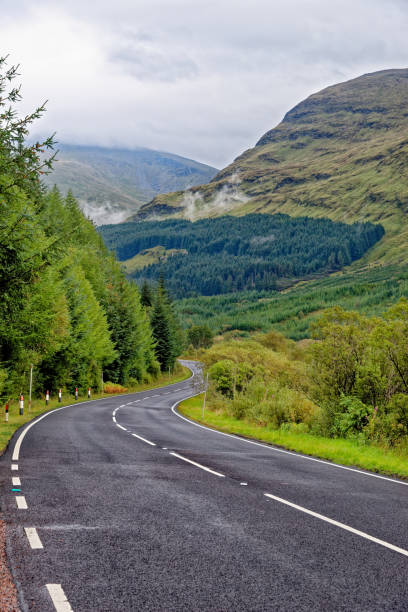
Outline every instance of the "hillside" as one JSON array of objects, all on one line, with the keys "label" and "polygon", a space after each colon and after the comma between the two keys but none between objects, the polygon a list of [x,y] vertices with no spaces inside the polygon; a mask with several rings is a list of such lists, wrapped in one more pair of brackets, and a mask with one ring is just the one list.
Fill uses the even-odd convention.
[{"label": "hillside", "polygon": [[45,183],[49,186],[56,184],[64,195],[70,188],[84,211],[98,224],[122,221],[159,193],[187,188],[210,180],[217,173],[216,169],[192,160],[168,153],[141,148],[137,148],[132,150],[58,144],[59,151],[53,173],[45,177]]},{"label": "hillside", "polygon": [[380,71],[329,87],[311,96],[290,110],[279,125],[262,136],[254,147],[245,152],[207,184],[185,191],[156,196],[152,201],[141,208],[133,220],[174,216],[192,219],[230,214],[241,215],[254,212],[271,213],[281,212],[294,216],[325,217],[342,222],[370,221],[384,225],[386,236],[363,258],[362,262],[406,263],[408,259],[408,103],[408,69]]}]

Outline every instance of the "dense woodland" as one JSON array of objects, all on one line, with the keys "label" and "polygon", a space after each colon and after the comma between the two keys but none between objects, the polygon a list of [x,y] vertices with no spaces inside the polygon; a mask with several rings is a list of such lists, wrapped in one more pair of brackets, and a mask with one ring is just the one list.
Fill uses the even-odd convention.
[{"label": "dense woodland", "polygon": [[278,279],[303,277],[319,272],[339,269],[359,258],[384,235],[382,226],[365,223],[346,224],[333,222],[327,219],[295,218],[284,215],[249,214],[243,217],[226,216],[193,222],[177,219],[153,222],[131,223],[102,227],[101,232],[106,244],[115,251],[120,260],[126,260],[145,250],[159,245],[168,249],[184,249],[188,254],[177,254],[160,263],[155,263],[133,273],[132,277],[140,284],[144,279],[157,280],[161,273],[167,278],[169,288],[175,297],[186,297],[196,295],[214,295],[236,291],[276,289]]},{"label": "dense woodland", "polygon": [[27,389],[30,364],[34,365],[34,392],[52,391],[59,387],[84,390],[87,386],[100,390],[102,379],[124,384],[150,379],[158,373],[161,365],[173,366],[179,345],[172,339],[178,328],[163,289],[151,297],[153,311],[160,309],[159,319],[170,324],[166,341],[173,347],[164,361],[158,349],[161,329],[159,324],[152,329],[147,308],[142,307],[138,288],[124,277],[120,265],[106,247],[91,221],[85,218],[76,201],[70,193],[64,199],[55,188],[49,193],[42,184],[42,175],[52,169],[54,139],[31,145],[26,144],[29,127],[45,110],[40,106],[33,114],[21,119],[13,108],[20,98],[19,89],[10,86],[16,75],[16,68],[7,69],[4,59],[0,61],[0,396],[6,398]]}]

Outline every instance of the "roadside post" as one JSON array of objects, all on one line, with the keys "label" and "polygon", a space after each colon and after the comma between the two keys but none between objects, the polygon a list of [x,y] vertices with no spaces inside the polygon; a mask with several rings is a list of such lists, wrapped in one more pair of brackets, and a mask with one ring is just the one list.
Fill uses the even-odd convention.
[{"label": "roadside post", "polygon": [[46,404],[48,407],[49,403],[49,392],[47,389],[46,394]]},{"label": "roadside post", "polygon": [[58,392],[58,402],[61,403],[62,399],[62,389],[60,388]]},{"label": "roadside post", "polygon": [[5,408],[5,422],[8,422],[9,410],[9,404],[7,401]]},{"label": "roadside post", "polygon": [[88,398],[91,398],[91,389],[92,388],[88,387]]},{"label": "roadside post", "polygon": [[19,414],[22,415],[24,414],[24,401],[23,394],[20,394],[20,407]]},{"label": "roadside post", "polygon": [[202,409],[202,419],[204,419],[205,412],[206,396],[208,385],[208,372],[207,372],[205,385],[204,388],[204,393]]},{"label": "roadside post", "polygon": [[29,412],[31,411],[32,397],[32,389],[33,371],[33,364],[30,364],[30,376],[29,395],[29,403],[28,408]]},{"label": "roadside post", "polygon": [[75,400],[78,400],[78,389],[76,386],[75,391]]}]

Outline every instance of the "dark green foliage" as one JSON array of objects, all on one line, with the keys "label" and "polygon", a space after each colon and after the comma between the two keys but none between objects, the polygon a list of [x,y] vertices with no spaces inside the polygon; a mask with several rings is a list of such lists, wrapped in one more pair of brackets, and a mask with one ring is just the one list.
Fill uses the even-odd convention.
[{"label": "dark green foliage", "polygon": [[53,146],[52,138],[28,147],[25,142],[29,126],[43,111],[43,107],[22,119],[5,106],[19,100],[18,89],[6,92],[6,84],[15,77],[15,70],[4,71],[4,61],[0,60],[0,182],[0,395],[8,396],[27,389],[30,364],[34,364],[34,388],[37,392],[52,391],[59,387],[101,388],[102,369],[107,369],[112,379],[125,383],[130,376],[141,381],[147,373],[157,371],[150,328],[145,313],[141,307],[137,287],[126,280],[119,265],[108,251],[92,223],[85,218],[71,192],[63,199],[57,189],[47,194],[40,180],[43,173],[52,166],[52,158],[45,161],[40,155]]},{"label": "dark green foliage", "polygon": [[152,310],[150,319],[153,337],[155,341],[155,353],[162,371],[166,371],[170,368],[174,367],[175,360],[182,350],[184,345],[184,336],[172,303],[167,292],[163,276],[161,276],[156,290],[153,309]]},{"label": "dark green foliage", "polygon": [[278,279],[302,277],[320,272],[338,269],[359,258],[384,235],[384,228],[367,223],[350,224],[336,223],[326,219],[292,218],[286,215],[249,214],[243,217],[227,216],[193,222],[177,219],[158,222],[131,223],[104,227],[100,230],[108,246],[115,250],[120,260],[126,260],[146,249],[159,246],[169,249],[186,249],[188,254],[178,254],[168,258],[164,263],[153,264],[133,273],[132,277],[139,283],[146,279],[157,280],[160,274],[164,274],[173,295],[180,298],[196,294],[211,295],[252,289],[261,290],[278,288]]},{"label": "dark green foliage", "polygon": [[188,331],[187,336],[188,344],[191,344],[195,348],[208,348],[212,345],[213,339],[213,335],[210,329],[207,325],[199,325],[191,327]]},{"label": "dark green foliage", "polygon": [[145,281],[141,287],[140,296],[141,305],[144,307],[151,307],[153,302],[152,290],[148,283]]}]

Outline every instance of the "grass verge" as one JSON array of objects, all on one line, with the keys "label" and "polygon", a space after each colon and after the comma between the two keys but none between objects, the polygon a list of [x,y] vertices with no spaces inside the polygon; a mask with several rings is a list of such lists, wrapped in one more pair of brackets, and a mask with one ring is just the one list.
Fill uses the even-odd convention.
[{"label": "grass verge", "polygon": [[274,429],[231,417],[223,413],[219,413],[207,408],[204,419],[202,419],[202,405],[203,401],[202,395],[184,401],[179,405],[178,409],[181,414],[197,422],[221,431],[272,444],[294,451],[320,458],[330,460],[343,465],[352,466],[387,475],[408,479],[408,461],[406,456],[393,450],[384,449],[373,445],[362,445],[355,441],[342,439],[334,439],[302,433],[294,433]]},{"label": "grass verge", "polygon": [[[28,409],[28,402],[25,400],[24,415],[19,415],[19,402],[16,400],[11,401],[9,405],[9,418],[8,423],[4,422],[4,405],[3,408],[3,421],[0,425],[0,455],[3,454],[9,441],[17,429],[23,425],[44,413],[54,409],[76,403],[72,394],[63,394],[61,403],[56,399],[51,399],[47,407],[44,399],[37,399],[33,400],[30,412]],[[149,384],[142,384],[128,388],[125,394],[148,390],[183,381],[191,376],[191,371],[183,366],[179,365],[171,376],[164,374]],[[93,400],[121,395],[124,393],[108,394],[95,394],[91,396]],[[88,396],[80,396],[77,403],[80,403],[88,400]]]}]

